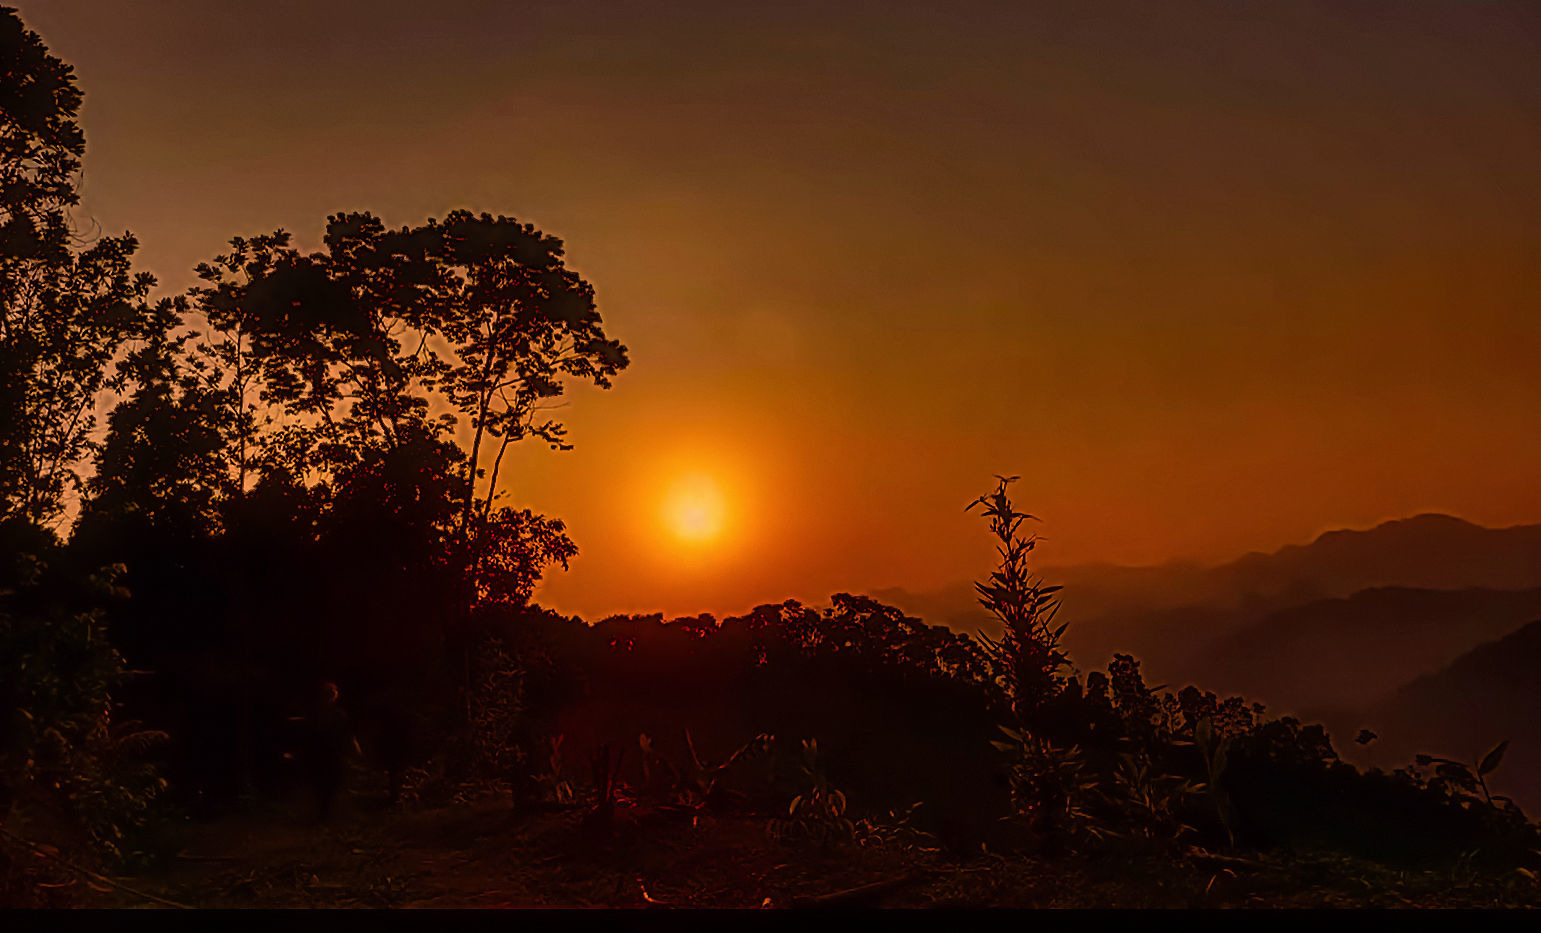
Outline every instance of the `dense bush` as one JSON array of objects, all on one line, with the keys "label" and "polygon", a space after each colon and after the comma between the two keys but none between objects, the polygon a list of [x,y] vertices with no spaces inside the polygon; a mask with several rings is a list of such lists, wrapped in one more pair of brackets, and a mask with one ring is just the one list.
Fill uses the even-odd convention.
[{"label": "dense bush", "polygon": [[132,854],[133,832],[143,824],[152,800],[164,785],[145,760],[144,751],[165,737],[121,718],[112,692],[128,677],[120,657],[107,638],[102,602],[115,592],[111,572],[87,573],[71,565],[68,553],[40,529],[22,522],[0,523],[4,561],[0,568],[0,755],[0,824],[60,847],[92,851],[111,858]]}]

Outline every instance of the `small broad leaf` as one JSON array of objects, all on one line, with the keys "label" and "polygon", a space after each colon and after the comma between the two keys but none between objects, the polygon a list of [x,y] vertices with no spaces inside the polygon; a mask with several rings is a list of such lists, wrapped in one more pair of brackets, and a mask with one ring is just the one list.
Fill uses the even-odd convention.
[{"label": "small broad leaf", "polygon": [[1499,766],[1509,743],[1506,739],[1493,748],[1481,761],[1478,766],[1478,775],[1484,775],[1489,774]]}]

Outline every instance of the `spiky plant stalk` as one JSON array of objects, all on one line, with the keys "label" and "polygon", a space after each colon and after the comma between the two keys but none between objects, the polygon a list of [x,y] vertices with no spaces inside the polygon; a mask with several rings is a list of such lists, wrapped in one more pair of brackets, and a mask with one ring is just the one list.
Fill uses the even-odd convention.
[{"label": "spiky plant stalk", "polygon": [[967,511],[980,505],[998,542],[999,568],[990,574],[987,581],[976,584],[980,603],[1002,623],[1003,633],[999,641],[984,637],[980,638],[993,663],[997,682],[1004,690],[1015,720],[1023,727],[1029,727],[1040,704],[1055,693],[1060,684],[1060,671],[1070,663],[1058,642],[1067,625],[1051,627],[1059,606],[1057,594],[1061,586],[1046,586],[1029,572],[1029,557],[1038,540],[1037,534],[1023,534],[1022,523],[1039,520],[1034,516],[1015,510],[1008,495],[1008,486],[1020,477],[998,477],[999,485],[993,493],[981,496],[967,507]]}]

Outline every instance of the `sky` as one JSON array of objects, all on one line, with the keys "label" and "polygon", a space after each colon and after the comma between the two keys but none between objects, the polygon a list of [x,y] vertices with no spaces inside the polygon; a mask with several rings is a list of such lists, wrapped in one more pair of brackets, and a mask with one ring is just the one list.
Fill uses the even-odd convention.
[{"label": "sky", "polygon": [[1541,519],[1541,6],[1531,3],[995,3],[435,2],[12,0],[29,26],[78,72],[87,142],[82,213],[110,234],[132,229],[167,293],[182,290],[231,237],[285,229],[315,248],[330,213],[366,210],[399,227],[462,208],[514,216],[566,241],[569,264],[594,285],[608,332],[628,345],[633,363],[610,390],[574,389],[562,410],[575,450],[522,449],[504,468],[509,502],[565,519],[581,555],[542,586],[540,602],[590,619],[621,611],[733,614],[764,602],[899,587],[918,592],[987,573],[994,555],[984,524],[963,507],[1011,473],[1018,506],[1043,518],[1043,563],[1217,561],[1417,512],[1442,511],[1496,527]]}]

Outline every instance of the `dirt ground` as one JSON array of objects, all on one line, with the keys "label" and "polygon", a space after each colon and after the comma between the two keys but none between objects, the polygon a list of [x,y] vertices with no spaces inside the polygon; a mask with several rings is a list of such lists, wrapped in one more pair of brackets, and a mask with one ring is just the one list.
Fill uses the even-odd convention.
[{"label": "dirt ground", "polygon": [[[702,815],[691,821],[655,811],[621,810],[614,839],[594,842],[581,829],[581,809],[516,816],[504,800],[485,800],[465,805],[412,812],[348,812],[324,827],[282,812],[245,816],[185,828],[182,848],[166,870],[122,880],[139,890],[197,907],[622,908],[684,907],[765,908],[877,881],[905,878],[904,888],[923,889],[922,879],[907,876],[938,864],[934,853],[849,847],[828,853],[783,846],[769,840],[765,817]],[[134,897],[115,891],[97,894],[98,905],[132,906]]]},{"label": "dirt ground", "polygon": [[[781,908],[834,907],[961,908],[1497,907],[1541,905],[1541,895],[1532,879],[1455,871],[1399,872],[1335,856],[1233,857],[1192,854],[1185,857],[1006,858],[984,853],[969,859],[894,843],[824,849],[785,845],[769,838],[766,816],[749,814],[701,815],[694,819],[639,807],[621,809],[614,838],[599,843],[584,835],[581,809],[516,816],[505,799],[487,799],[448,807],[414,810],[374,808],[354,802],[325,826],[317,826],[298,809],[273,806],[208,823],[182,825],[176,833],[177,852],[162,869],[115,879],[137,891],[195,908]],[[160,905],[100,884],[80,886],[74,900],[82,906],[151,907]]]}]

